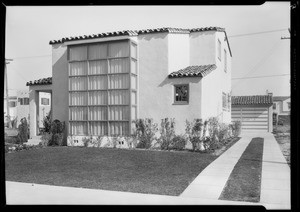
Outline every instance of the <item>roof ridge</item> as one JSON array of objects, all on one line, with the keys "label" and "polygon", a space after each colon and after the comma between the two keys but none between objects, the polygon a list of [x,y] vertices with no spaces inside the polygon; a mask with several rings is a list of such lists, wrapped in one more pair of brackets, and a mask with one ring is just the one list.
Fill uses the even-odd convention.
[{"label": "roof ridge", "polygon": [[152,33],[159,32],[180,33],[189,33],[203,31],[225,31],[225,28],[218,27],[214,27],[210,26],[211,27],[194,28],[190,29],[186,28],[172,27],[163,27],[150,29],[134,30],[125,30],[109,32],[104,32],[95,34],[85,35],[81,35],[65,37],[62,38],[57,40],[52,40],[48,43],[51,44],[62,43],[66,41],[79,40],[97,38],[113,36],[127,35],[131,36],[135,36],[141,34]]}]

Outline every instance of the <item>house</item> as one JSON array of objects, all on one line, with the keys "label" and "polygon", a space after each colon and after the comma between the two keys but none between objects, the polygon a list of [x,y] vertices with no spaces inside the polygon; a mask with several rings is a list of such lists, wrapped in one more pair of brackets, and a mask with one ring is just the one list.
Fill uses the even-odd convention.
[{"label": "house", "polygon": [[[221,122],[231,123],[230,101],[231,85],[231,52],[226,33],[224,28],[214,27],[205,28],[186,29],[176,28],[162,28],[143,30],[129,30],[66,38],[50,41],[52,48],[52,80],[51,84],[52,100],[52,113],[53,119],[58,119],[65,122],[67,127],[67,135],[80,139],[90,135],[94,136],[103,135],[113,136],[118,135],[130,135],[134,130],[135,125],[133,121],[139,118],[152,118],[158,125],[163,118],[175,118],[176,134],[185,133],[185,120],[191,121],[197,118],[207,119],[211,117],[218,117]],[[30,104],[35,105],[33,97]],[[43,88],[41,84],[38,90]]]},{"label": "house", "polygon": [[263,95],[243,96],[233,96],[231,101],[232,107],[231,114],[232,112],[232,121],[241,121],[242,127],[242,131],[244,132],[248,131],[253,132],[273,132],[272,115],[273,112],[272,107],[273,103],[272,94],[267,95]]},{"label": "house", "polygon": [[[28,90],[13,90],[15,91],[14,94],[9,96],[9,110],[10,120],[16,120],[15,126],[17,126],[20,124],[20,120],[23,118],[29,119],[29,97]],[[7,112],[7,105],[6,96],[4,99],[4,112],[5,124],[7,121],[6,116],[8,115]]]},{"label": "house", "polygon": [[29,86],[29,95],[30,103],[29,101],[30,115],[30,136],[31,138],[39,135],[43,126],[43,120],[49,113],[52,107],[52,79],[53,78],[49,77],[47,78],[43,78],[38,80],[30,81],[26,83],[26,86]]},{"label": "house", "polygon": [[273,119],[274,123],[277,123],[279,119],[286,120],[290,121],[289,120],[290,111],[291,105],[291,100],[289,96],[273,96]]}]

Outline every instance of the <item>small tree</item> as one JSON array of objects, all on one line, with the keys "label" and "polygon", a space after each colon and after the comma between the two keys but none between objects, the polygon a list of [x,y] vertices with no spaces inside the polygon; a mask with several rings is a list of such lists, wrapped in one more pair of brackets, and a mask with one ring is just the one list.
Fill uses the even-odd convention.
[{"label": "small tree", "polygon": [[65,124],[64,122],[60,122],[60,121],[56,119],[57,120],[54,120],[51,124],[50,132],[52,135],[51,142],[50,140],[49,145],[62,145],[63,135],[64,130],[65,128]]},{"label": "small tree", "polygon": [[175,135],[175,118],[171,119],[166,118],[161,120],[161,126],[160,131],[161,135],[159,140],[161,145],[161,149],[165,150],[169,150],[170,146]]},{"label": "small tree", "polygon": [[202,119],[194,119],[194,121],[192,122],[188,122],[190,121],[186,120],[186,133],[188,137],[191,142],[193,147],[193,151],[196,151],[194,150],[199,149],[199,145],[201,141],[201,132],[203,124]]},{"label": "small tree", "polygon": [[44,132],[48,133],[50,132],[52,120],[51,115],[51,109],[50,111],[46,117],[45,116],[43,120]]},{"label": "small tree", "polygon": [[23,118],[19,121],[21,122],[19,126],[18,127],[18,139],[21,144],[25,143],[23,142],[28,142],[28,126],[26,118]]},{"label": "small tree", "polygon": [[136,147],[139,148],[143,148],[147,149],[151,147],[152,141],[154,140],[156,132],[158,131],[157,124],[152,122],[154,121],[153,120],[148,118],[144,119],[138,119],[135,121],[136,127],[136,135],[139,141],[139,142]]}]

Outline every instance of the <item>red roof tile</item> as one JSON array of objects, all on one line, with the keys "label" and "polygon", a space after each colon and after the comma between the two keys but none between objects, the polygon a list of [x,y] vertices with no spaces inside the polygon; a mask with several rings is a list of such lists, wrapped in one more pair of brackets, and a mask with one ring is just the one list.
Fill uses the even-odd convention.
[{"label": "red roof tile", "polygon": [[263,105],[269,104],[273,104],[272,96],[270,95],[256,95],[252,96],[232,96],[231,100],[231,104],[234,105],[254,105],[265,104]]},{"label": "red roof tile", "polygon": [[52,84],[52,77],[47,77],[49,78],[44,78],[32,81],[27,82],[26,85],[26,86],[39,85],[43,85]]},{"label": "red roof tile", "polygon": [[203,77],[205,76],[215,69],[216,69],[216,65],[212,64],[213,65],[207,65],[193,66],[189,66],[183,69],[181,69],[177,71],[173,72],[170,75],[169,73],[169,78],[187,77]]}]

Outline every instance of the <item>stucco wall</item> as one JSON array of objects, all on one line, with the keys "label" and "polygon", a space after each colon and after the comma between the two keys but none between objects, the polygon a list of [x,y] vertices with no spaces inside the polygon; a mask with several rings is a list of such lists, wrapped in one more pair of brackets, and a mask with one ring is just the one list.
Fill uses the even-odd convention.
[{"label": "stucco wall", "polygon": [[[21,105],[19,101],[17,103],[17,118],[18,116],[17,125],[21,124],[20,123],[20,120],[25,117],[27,120],[28,122],[29,112],[29,105]],[[17,97],[20,98],[29,98],[29,94],[28,90],[21,90],[23,91],[18,91],[17,93]]]},{"label": "stucco wall", "polygon": [[[43,128],[43,119],[47,116],[50,111],[51,107],[51,93],[40,92],[39,95],[39,127]],[[41,100],[42,98],[46,98],[49,99],[49,105],[43,105]]]},{"label": "stucco wall", "polygon": [[42,91],[51,92],[52,90],[52,86],[51,84],[49,85],[37,85],[29,86],[29,104],[30,118],[29,123],[30,121],[30,137],[35,136],[37,135],[38,119],[38,110],[37,110],[39,102],[39,93],[37,92]]},{"label": "stucco wall", "polygon": [[173,34],[169,33],[167,36],[168,42],[168,72],[169,74],[175,71],[185,68],[189,66],[190,58],[189,34]]},{"label": "stucco wall", "polygon": [[190,33],[189,37],[190,39],[190,65],[202,65],[215,64],[216,52],[215,50],[216,46],[215,40],[216,34],[215,36],[215,31],[207,31],[205,32],[194,32]]},{"label": "stucco wall", "polygon": [[288,99],[287,99],[283,101],[282,102],[282,113],[288,114],[290,110],[288,108],[288,104],[286,103],[291,102],[290,98]]},{"label": "stucco wall", "polygon": [[[202,95],[201,108],[202,106],[201,116],[204,121],[210,117],[218,117],[221,122],[227,123],[231,122],[231,110],[223,110],[222,99],[222,93],[230,94],[231,90],[231,58],[228,47],[225,40],[224,42],[225,34],[222,32],[216,32],[213,43],[214,43],[213,51],[215,52],[213,61],[214,59],[217,68],[210,73],[202,79],[202,90],[201,88]],[[224,47],[227,52],[227,72],[224,71]],[[221,42],[221,59],[220,61],[217,54],[218,50],[218,38]]]},{"label": "stucco wall", "polygon": [[[169,41],[167,33],[159,33],[155,34],[151,34],[139,35],[138,39],[139,59],[139,87],[138,118],[153,118],[155,122],[160,124],[162,118],[175,118],[176,124],[176,133],[184,133],[185,129],[185,119],[191,120],[200,117],[200,101],[201,97],[200,92],[201,85],[200,78],[191,78],[169,79],[168,76],[170,63],[168,59],[170,49],[168,47],[169,42],[173,42],[177,39],[172,36],[171,40]],[[174,101],[174,84],[189,84],[190,96],[189,104],[185,105],[173,105]],[[173,67],[180,67],[179,63],[175,64],[171,63]],[[186,66],[186,61],[185,59],[182,66]],[[176,53],[171,57],[176,58]]]},{"label": "stucco wall", "polygon": [[61,121],[65,121],[66,124],[65,137],[66,138],[68,130],[68,73],[67,50],[67,46],[63,44],[54,44],[56,45],[52,45],[52,107],[53,105],[52,116],[53,120],[57,119]]}]

